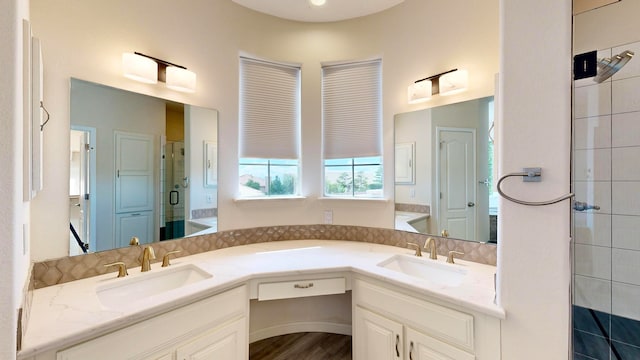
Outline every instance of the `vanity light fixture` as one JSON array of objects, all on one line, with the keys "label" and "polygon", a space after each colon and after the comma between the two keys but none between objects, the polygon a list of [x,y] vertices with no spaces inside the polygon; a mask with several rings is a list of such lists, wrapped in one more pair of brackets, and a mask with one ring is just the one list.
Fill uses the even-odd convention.
[{"label": "vanity light fixture", "polygon": [[309,0],[309,1],[312,5],[320,7],[326,4],[326,0]]},{"label": "vanity light fixture", "polygon": [[440,76],[439,81],[439,91],[440,95],[444,96],[453,94],[461,92],[466,90],[468,86],[468,72],[465,70],[455,70],[457,71],[450,72]]},{"label": "vanity light fixture", "polygon": [[432,94],[432,80],[423,80],[423,81],[412,83],[408,88],[408,100],[409,104],[414,104],[423,102],[427,101],[431,98]]},{"label": "vanity light fixture", "polygon": [[166,67],[166,86],[169,88],[177,91],[188,92],[192,93],[195,92],[196,80],[196,74],[190,71],[185,68],[173,66]]},{"label": "vanity light fixture", "polygon": [[195,93],[196,81],[196,74],[186,69],[186,67],[140,53],[136,52],[133,53],[123,53],[122,59],[124,76],[131,79],[145,83],[154,84],[159,81],[165,82],[167,87],[177,91],[188,92]]},{"label": "vanity light fixture", "polygon": [[123,53],[122,56],[123,73],[125,77],[141,82],[151,84],[157,83],[158,73],[158,66],[156,62],[150,58],[139,55],[136,53]]},{"label": "vanity light fixture", "polygon": [[408,103],[413,104],[423,102],[429,100],[432,95],[440,94],[444,96],[464,91],[468,86],[468,72],[464,70],[453,69],[448,71],[427,77],[416,81],[408,87]]}]

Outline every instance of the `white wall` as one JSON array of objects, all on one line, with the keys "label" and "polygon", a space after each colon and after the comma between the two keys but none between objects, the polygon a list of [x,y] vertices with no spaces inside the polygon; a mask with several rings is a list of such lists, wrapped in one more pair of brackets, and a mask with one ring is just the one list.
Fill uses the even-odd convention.
[{"label": "white wall", "polygon": [[0,271],[0,340],[0,359],[14,359],[16,346],[16,329],[18,318],[18,309],[21,305],[23,290],[28,272],[29,256],[28,249],[23,249],[23,235],[28,242],[29,233],[23,234],[23,223],[28,230],[29,218],[29,202],[23,202],[23,90],[23,19],[29,19],[27,2],[18,0],[0,0],[0,54],[0,63],[4,65],[0,78],[0,148],[0,162],[2,169],[0,176],[0,215],[0,228],[3,232],[0,236],[0,259],[2,259],[2,271]]},{"label": "white wall", "polygon": [[[187,2],[139,0],[133,2],[123,0],[92,2],[60,0],[32,0],[31,6],[34,30],[41,35],[45,57],[45,98],[55,119],[45,140],[45,168],[46,188],[33,205],[33,247],[40,247],[43,240],[52,244],[52,251],[32,257],[37,260],[65,255],[64,244],[68,238],[66,202],[68,161],[59,162],[68,154],[68,78],[75,77],[147,94],[219,110],[219,228],[223,230],[268,225],[322,223],[324,209],[333,209],[334,223],[393,228],[393,201],[383,203],[318,200],[322,194],[321,173],[320,62],[327,61],[370,58],[379,56],[383,57],[383,129],[384,163],[393,164],[393,114],[491,95],[494,89],[494,75],[498,70],[498,0],[471,2],[465,0],[437,1],[409,0],[383,13],[349,21],[325,24],[307,24],[282,20],[248,10],[230,1],[191,1]],[[302,63],[302,191],[307,200],[233,202],[237,190],[238,82],[238,56],[240,51],[271,59]],[[121,54],[126,51],[138,51],[184,65],[198,74],[198,87],[195,94],[188,95],[167,90],[163,85],[148,85],[137,83],[122,77],[120,68]],[[408,106],[406,98],[407,86],[415,80],[456,67],[467,69],[470,75],[470,91],[448,97],[435,96],[428,104]],[[385,169],[385,197],[393,199],[393,165]]]},{"label": "white wall", "polygon": [[[522,171],[522,167],[542,167],[542,183],[525,183],[516,178],[505,181],[504,191],[516,197],[536,201],[553,198],[569,192],[570,175],[571,101],[571,0],[500,0],[501,33],[500,98],[499,103],[500,129],[500,169],[505,173]],[[499,227],[498,231],[499,303],[506,309],[507,317],[502,326],[502,359],[569,359],[569,311],[570,307],[569,284],[570,279],[569,250],[570,202],[566,201],[552,206],[528,207],[500,200]]]}]

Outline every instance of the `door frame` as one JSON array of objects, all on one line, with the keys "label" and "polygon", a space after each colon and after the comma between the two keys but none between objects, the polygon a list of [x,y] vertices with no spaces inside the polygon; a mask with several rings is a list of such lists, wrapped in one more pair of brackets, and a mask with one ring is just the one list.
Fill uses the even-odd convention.
[{"label": "door frame", "polygon": [[82,241],[89,244],[88,252],[96,252],[96,210],[96,181],[97,175],[96,171],[97,159],[97,129],[94,127],[70,124],[70,130],[82,131],[89,134],[90,151],[89,160],[89,192],[90,200],[89,209],[90,213],[88,221],[90,238],[88,239],[82,239]]},{"label": "door frame", "polygon": [[[440,236],[441,219],[440,212],[441,201],[440,197],[441,187],[440,179],[441,173],[441,163],[440,159],[441,151],[441,133],[446,131],[451,132],[467,132],[472,134],[472,139],[474,152],[473,159],[473,177],[471,180],[474,187],[474,203],[477,203],[477,190],[475,186],[477,183],[477,148],[476,128],[459,127],[446,127],[436,126],[435,139],[432,148],[435,148],[435,158],[433,162],[435,169],[433,172],[435,178],[433,180],[435,190],[432,197],[435,201],[435,211],[431,210],[431,217],[435,219],[435,224],[431,224],[431,231]],[[477,210],[474,213],[474,241],[476,241],[478,236],[477,215]]]}]

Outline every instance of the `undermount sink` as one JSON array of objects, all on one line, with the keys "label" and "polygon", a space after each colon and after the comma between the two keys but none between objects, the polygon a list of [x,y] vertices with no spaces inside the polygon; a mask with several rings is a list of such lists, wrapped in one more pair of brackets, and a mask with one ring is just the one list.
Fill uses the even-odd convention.
[{"label": "undermount sink", "polygon": [[467,274],[467,270],[455,264],[449,264],[428,259],[405,255],[395,255],[390,258],[378,264],[378,266],[405,274],[411,276],[427,280],[436,284],[455,287],[460,285]]},{"label": "undermount sink", "polygon": [[173,267],[166,269],[159,269],[154,272],[142,273],[134,277],[115,280],[111,283],[100,286],[96,288],[96,293],[100,303],[106,307],[116,309],[122,309],[127,308],[141,301],[148,301],[151,296],[158,295],[212,277],[209,273],[192,264]]}]

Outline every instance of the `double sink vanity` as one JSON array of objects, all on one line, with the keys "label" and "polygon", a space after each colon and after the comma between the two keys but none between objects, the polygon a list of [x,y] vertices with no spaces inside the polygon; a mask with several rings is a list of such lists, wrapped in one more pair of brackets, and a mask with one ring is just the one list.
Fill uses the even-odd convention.
[{"label": "double sink vanity", "polygon": [[353,241],[315,240],[290,240],[237,246],[171,259],[171,266],[163,267],[158,263],[151,264],[151,271],[141,272],[139,267],[128,269],[128,276],[118,278],[114,272],[34,290],[28,323],[18,360],[128,359],[248,359],[248,343],[273,336],[302,331],[322,331],[353,335],[353,358],[365,360],[386,359],[500,359],[500,322],[505,316],[504,310],[495,304],[494,276],[496,267],[457,259],[454,264],[447,263],[445,255],[433,260],[426,256],[417,258],[415,250],[392,246]]}]

